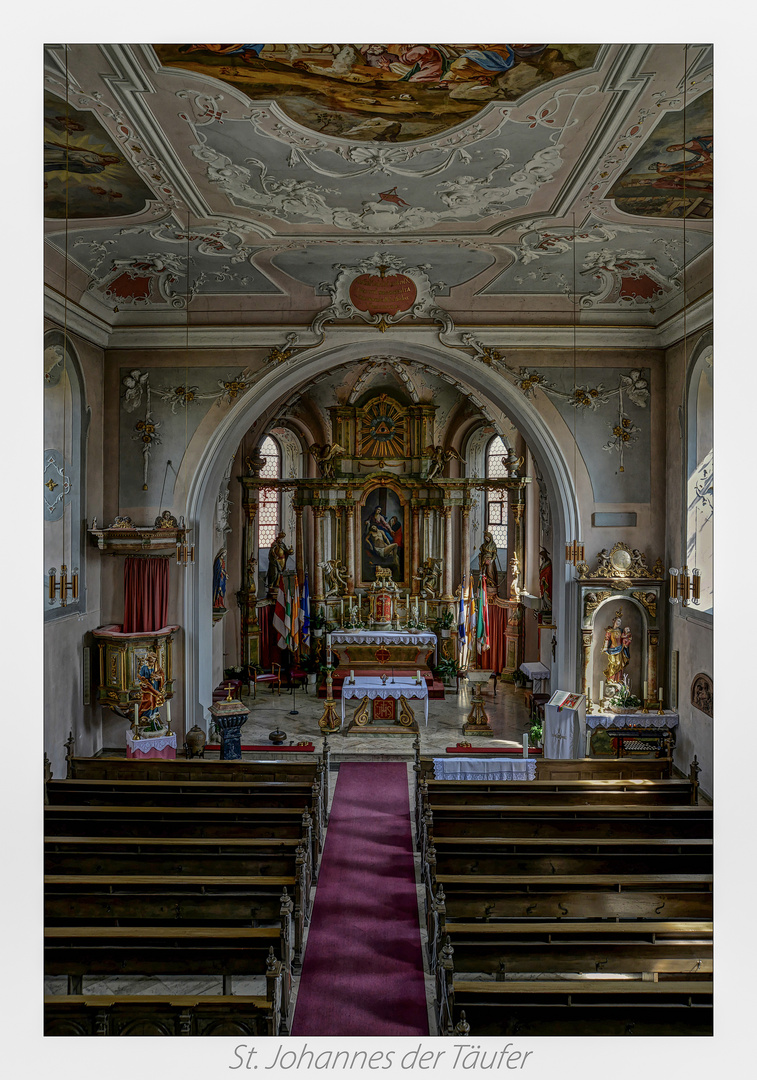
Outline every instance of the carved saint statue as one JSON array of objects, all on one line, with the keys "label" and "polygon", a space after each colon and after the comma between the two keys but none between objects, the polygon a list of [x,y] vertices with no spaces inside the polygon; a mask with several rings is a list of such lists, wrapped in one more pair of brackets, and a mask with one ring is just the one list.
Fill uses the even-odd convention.
[{"label": "carved saint statue", "polygon": [[214,561],[213,574],[213,607],[215,611],[221,611],[225,610],[225,599],[227,582],[226,549],[222,548],[218,553]]},{"label": "carved saint statue", "polygon": [[269,562],[266,581],[269,591],[276,589],[279,575],[285,572],[287,560],[293,554],[293,550],[284,543],[286,532],[282,530],[277,535],[269,550]]},{"label": "carved saint statue", "polygon": [[252,554],[247,561],[246,570],[246,587],[251,594],[255,595],[257,591],[257,576],[256,572],[257,568],[257,560]]},{"label": "carved saint statue", "polygon": [[440,474],[448,462],[453,458],[463,462],[463,460],[457,451],[451,448],[445,451],[441,445],[437,444],[436,446],[428,445],[424,451],[424,457],[428,457],[432,459],[426,479],[430,480]]},{"label": "carved saint statue", "polygon": [[315,459],[320,471],[322,477],[327,478],[334,478],[335,474],[334,465],[335,460],[340,458],[348,452],[345,448],[338,444],[332,444],[328,442],[324,444],[313,443],[308,449]]},{"label": "carved saint statue", "polygon": [[439,585],[439,579],[441,572],[441,560],[430,556],[418,567],[418,573],[413,576],[420,581],[420,595],[426,598],[436,598]]},{"label": "carved saint statue", "polygon": [[611,624],[606,629],[602,651],[608,655],[608,663],[604,671],[605,678],[609,682],[618,684],[622,683],[623,673],[630,660],[630,646],[632,638],[629,627],[621,628],[622,618],[622,612],[617,610]]},{"label": "carved saint statue", "polygon": [[486,579],[487,589],[496,595],[499,583],[498,578],[497,547],[491,533],[487,531],[484,535],[484,539],[479,549],[478,561],[480,574]]},{"label": "carved saint statue", "polygon": [[318,565],[323,571],[327,597],[343,595],[347,590],[347,567],[334,558]]},{"label": "carved saint statue", "polygon": [[552,565],[550,556],[546,549],[540,547],[540,556],[539,579],[542,612],[551,612],[552,606],[551,594],[552,592]]},{"label": "carved saint statue", "polygon": [[517,554],[513,553],[509,562],[509,567],[511,580],[509,600],[519,601],[520,597],[521,589],[519,585],[519,581],[520,569]]},{"label": "carved saint statue", "polygon": [[147,732],[159,732],[163,730],[159,709],[165,702],[165,675],[162,668],[158,664],[157,655],[153,652],[149,652],[144,656],[138,671],[141,696],[139,707],[139,718],[140,726]]}]

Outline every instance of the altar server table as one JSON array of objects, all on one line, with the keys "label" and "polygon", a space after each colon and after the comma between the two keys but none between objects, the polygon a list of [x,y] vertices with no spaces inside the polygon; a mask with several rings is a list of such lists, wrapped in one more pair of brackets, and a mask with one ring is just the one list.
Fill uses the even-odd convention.
[{"label": "altar server table", "polygon": [[[551,677],[550,669],[537,660],[536,662],[525,662],[521,664],[519,670],[525,674],[527,678],[531,680],[534,685],[534,691],[541,692],[543,682]],[[536,689],[536,682],[539,686],[538,691]]]},{"label": "altar server table", "polygon": [[175,733],[153,737],[144,736],[137,740],[133,738],[131,731],[126,732],[126,758],[144,759],[149,758],[176,759],[177,738]]},{"label": "altar server table", "polygon": [[534,780],[536,776],[536,761],[532,759],[514,758],[510,759],[474,758],[433,758],[434,776],[435,780]]},{"label": "altar server table", "polygon": [[343,727],[345,718],[345,703],[347,698],[357,698],[361,699],[367,696],[370,700],[392,698],[396,700],[403,696],[407,699],[423,699],[425,724],[428,722],[428,690],[424,679],[419,682],[410,677],[395,677],[394,682],[389,677],[384,684],[380,677],[356,676],[353,682],[346,678],[342,686],[341,707],[341,721]]}]

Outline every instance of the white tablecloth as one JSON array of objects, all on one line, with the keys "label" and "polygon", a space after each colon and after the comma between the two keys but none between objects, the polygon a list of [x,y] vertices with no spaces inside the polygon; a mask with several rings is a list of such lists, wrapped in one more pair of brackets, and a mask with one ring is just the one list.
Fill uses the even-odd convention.
[{"label": "white tablecloth", "polygon": [[407,699],[422,699],[424,706],[425,725],[428,720],[428,691],[426,683],[422,678],[419,684],[412,677],[395,677],[393,684],[390,676],[384,684],[379,677],[356,676],[353,684],[347,678],[342,685],[341,710],[342,726],[345,719],[345,703],[348,698],[362,698],[366,696],[371,700],[378,698],[392,698],[396,700],[403,696]]},{"label": "white tablecloth", "polygon": [[540,681],[550,677],[550,669],[540,662],[525,662],[520,665],[520,670],[530,679]]},{"label": "white tablecloth", "polygon": [[496,757],[488,758],[461,757],[433,758],[434,778],[438,780],[534,780],[536,775],[536,763],[534,759]]},{"label": "white tablecloth", "polygon": [[428,631],[414,631],[410,630],[398,631],[374,630],[336,630],[327,635],[329,648],[336,644],[401,644],[432,648],[434,649],[434,664],[436,661],[436,655],[437,639],[435,633]]},{"label": "white tablecloth", "polygon": [[586,728],[593,730],[600,727],[610,730],[635,727],[660,729],[677,727],[679,723],[679,714],[667,710],[661,716],[655,711],[650,710],[647,714],[641,712],[618,714],[610,713],[604,714],[590,713],[586,715]]},{"label": "white tablecloth", "polygon": [[126,732],[126,739],[127,747],[134,753],[140,753],[145,754],[151,750],[162,752],[166,747],[170,747],[175,750],[177,746],[177,739],[175,733],[153,737],[143,736],[139,740],[134,740],[130,730]]}]

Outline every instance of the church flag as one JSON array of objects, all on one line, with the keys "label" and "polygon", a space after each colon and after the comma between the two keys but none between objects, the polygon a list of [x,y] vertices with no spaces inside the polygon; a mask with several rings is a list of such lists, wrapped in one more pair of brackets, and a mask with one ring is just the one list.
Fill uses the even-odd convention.
[{"label": "church flag", "polygon": [[275,605],[273,619],[273,626],[278,634],[278,639],[277,643],[279,648],[283,649],[287,648],[288,629],[286,621],[287,617],[287,608],[283,577],[279,575],[278,590]]},{"label": "church flag", "polygon": [[465,646],[466,642],[466,615],[464,594],[465,592],[465,584],[463,580],[461,583],[461,589],[459,610],[458,619],[458,641],[461,648]]},{"label": "church flag", "polygon": [[489,630],[488,609],[486,589],[486,578],[482,575],[478,601],[477,640],[477,647],[479,652],[489,649]]},{"label": "church flag", "polygon": [[305,570],[304,582],[302,590],[302,600],[300,612],[301,626],[301,641],[304,646],[308,648],[310,641],[310,612],[309,593],[308,574]]},{"label": "church flag", "polygon": [[295,577],[295,584],[291,591],[290,633],[290,647],[293,653],[297,653],[300,646],[300,623],[299,588]]},{"label": "church flag", "polygon": [[476,639],[477,625],[476,608],[474,586],[473,576],[471,572],[469,579],[468,597],[466,602],[468,619],[467,626],[467,636],[469,648],[472,648]]}]

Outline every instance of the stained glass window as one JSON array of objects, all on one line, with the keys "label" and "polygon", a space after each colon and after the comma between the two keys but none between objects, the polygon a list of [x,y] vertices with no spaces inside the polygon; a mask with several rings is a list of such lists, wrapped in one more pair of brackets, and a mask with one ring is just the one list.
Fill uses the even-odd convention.
[{"label": "stained glass window", "polygon": [[[261,488],[259,492],[258,519],[258,543],[260,549],[269,548],[273,542],[279,529],[280,515],[280,503],[278,491],[274,488]],[[266,463],[260,472],[261,478],[280,479],[281,457],[278,445],[271,436],[267,436],[263,441],[260,447],[260,452],[266,459]]]},{"label": "stained glass window", "polygon": [[[487,511],[486,516],[486,530],[490,532],[498,548],[507,549],[507,494],[504,489],[500,492],[488,490],[486,502]],[[505,478],[508,474],[507,469],[503,463],[503,458],[508,451],[501,436],[496,436],[488,443],[486,458],[486,474],[488,479]]]}]

